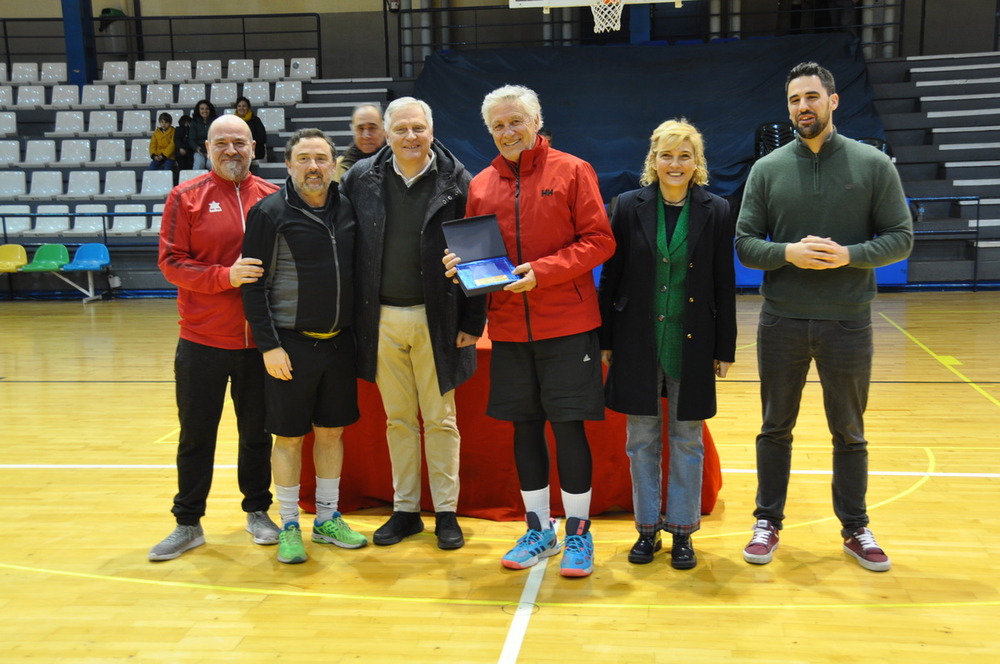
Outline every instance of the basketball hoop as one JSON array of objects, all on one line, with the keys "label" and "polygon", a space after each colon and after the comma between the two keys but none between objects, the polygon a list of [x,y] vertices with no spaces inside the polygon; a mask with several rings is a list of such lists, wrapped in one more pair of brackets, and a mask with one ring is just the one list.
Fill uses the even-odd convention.
[{"label": "basketball hoop", "polygon": [[616,31],[621,29],[621,18],[624,4],[623,0],[591,0],[590,4],[594,20],[594,32],[598,33],[610,31]]}]

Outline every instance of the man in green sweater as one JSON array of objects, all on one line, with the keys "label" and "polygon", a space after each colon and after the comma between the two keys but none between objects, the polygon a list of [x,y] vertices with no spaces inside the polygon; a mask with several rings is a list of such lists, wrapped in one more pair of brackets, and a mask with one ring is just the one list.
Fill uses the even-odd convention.
[{"label": "man in green sweater", "polygon": [[869,571],[887,571],[892,564],[871,533],[866,506],[868,452],[863,417],[867,402],[873,353],[870,305],[876,294],[875,268],[907,258],[913,243],[912,222],[897,172],[888,157],[876,149],[839,135],[831,120],[839,102],[832,73],[810,61],[793,67],[786,80],[786,102],[799,138],[760,159],[750,172],[736,230],[736,250],[743,265],[765,271],[761,292],[764,297],[758,328],[758,366],[764,423],[756,440],[758,486],[753,537],[744,550],[744,560],[754,564],[769,564],[778,545],[790,472],[792,435],[809,366],[815,360],[823,391],[828,425],[833,437],[833,507],[841,522],[844,550]]}]

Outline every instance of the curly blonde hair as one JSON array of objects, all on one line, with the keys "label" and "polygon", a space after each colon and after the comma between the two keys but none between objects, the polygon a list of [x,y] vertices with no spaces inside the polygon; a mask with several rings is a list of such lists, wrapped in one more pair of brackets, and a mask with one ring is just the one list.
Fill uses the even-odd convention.
[{"label": "curly blonde hair", "polygon": [[640,182],[644,186],[658,182],[658,176],[656,166],[656,153],[661,149],[672,150],[684,141],[688,141],[692,146],[696,165],[692,178],[692,184],[703,186],[708,183],[708,172],[704,149],[704,140],[699,131],[683,117],[678,120],[669,120],[662,123],[654,130],[650,138],[650,148],[645,160]]}]

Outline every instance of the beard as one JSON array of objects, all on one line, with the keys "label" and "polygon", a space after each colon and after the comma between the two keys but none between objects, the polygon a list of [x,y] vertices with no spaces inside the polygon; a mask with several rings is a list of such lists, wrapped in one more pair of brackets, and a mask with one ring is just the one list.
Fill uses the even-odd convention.
[{"label": "beard", "polygon": [[249,172],[249,168],[250,164],[248,162],[227,160],[218,164],[215,169],[223,178],[236,182],[243,180]]},{"label": "beard", "polygon": [[813,138],[821,133],[829,123],[813,113],[813,123],[804,127],[797,117],[793,124],[796,131],[802,138],[809,139]]}]

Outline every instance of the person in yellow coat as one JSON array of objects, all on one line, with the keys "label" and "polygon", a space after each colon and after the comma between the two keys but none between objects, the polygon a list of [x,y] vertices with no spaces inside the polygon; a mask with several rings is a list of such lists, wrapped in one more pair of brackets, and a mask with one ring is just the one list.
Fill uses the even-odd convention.
[{"label": "person in yellow coat", "polygon": [[172,171],[174,166],[175,146],[174,135],[176,130],[172,125],[172,117],[169,113],[163,112],[158,116],[158,123],[150,141],[150,154],[151,160],[148,170],[165,170]]}]

